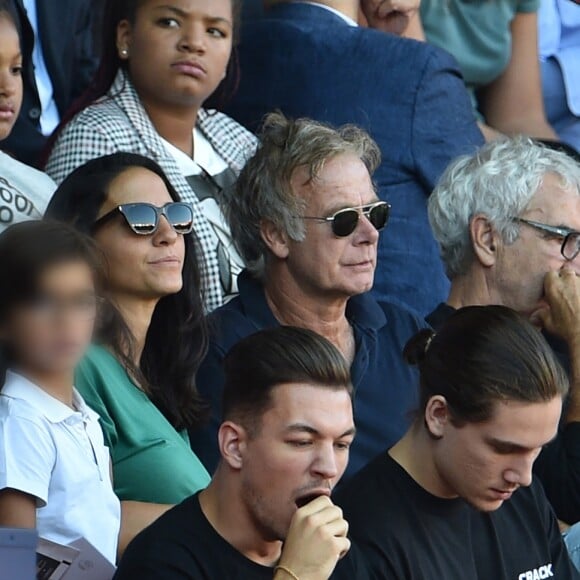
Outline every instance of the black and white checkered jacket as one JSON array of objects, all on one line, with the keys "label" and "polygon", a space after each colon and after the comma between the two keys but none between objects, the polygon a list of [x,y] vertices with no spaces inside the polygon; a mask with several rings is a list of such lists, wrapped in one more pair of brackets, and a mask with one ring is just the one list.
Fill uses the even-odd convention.
[{"label": "black and white checkered jacket", "polygon": [[[202,247],[206,303],[207,310],[212,310],[222,305],[224,298],[220,278],[217,252],[219,240],[199,207],[199,202],[190,186],[180,171],[174,159],[167,151],[140,101],[135,89],[125,73],[120,71],[107,96],[101,99],[77,115],[66,127],[59,137],[50,157],[46,171],[57,183],[61,183],[72,171],[91,159],[121,151],[141,154],[155,160],[163,169],[182,199],[193,204],[195,231]],[[198,115],[197,127],[237,175],[255,151],[257,144],[256,137],[228,116],[217,112],[201,109]]]}]

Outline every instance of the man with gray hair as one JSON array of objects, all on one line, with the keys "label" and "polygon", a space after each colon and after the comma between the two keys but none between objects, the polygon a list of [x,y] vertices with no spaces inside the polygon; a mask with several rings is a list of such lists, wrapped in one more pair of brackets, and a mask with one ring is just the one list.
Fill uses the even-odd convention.
[{"label": "man with gray hair", "polygon": [[527,316],[543,330],[552,347],[572,377],[572,387],[559,436],[541,455],[535,466],[536,475],[541,479],[559,518],[568,523],[580,522],[580,278],[580,165],[566,154],[536,143],[525,137],[499,141],[486,145],[476,154],[459,158],[449,167],[429,200],[429,219],[452,285],[448,300],[428,316],[427,321],[436,329],[456,310],[464,306],[497,304],[508,306]]},{"label": "man with gray hair", "polygon": [[[238,341],[258,330],[285,325],[307,328],[325,337],[339,349],[349,363],[354,387],[354,408],[357,436],[352,446],[346,477],[350,476],[399,439],[409,425],[410,413],[417,405],[418,375],[402,359],[403,345],[426,324],[407,310],[391,304],[377,302],[369,293],[373,285],[380,231],[387,225],[390,207],[378,198],[371,177],[381,159],[378,147],[368,134],[352,125],[337,130],[310,120],[291,121],[278,113],[267,117],[258,150],[241,174],[235,192],[227,202],[226,212],[234,240],[247,265],[239,284],[240,295],[211,315],[210,324],[213,332],[207,357],[198,373],[197,384],[202,395],[211,403],[211,424],[204,430],[191,433],[192,446],[211,473],[220,457],[217,443],[223,382],[222,363],[225,355]],[[305,446],[318,444],[316,432],[303,440]]]}]

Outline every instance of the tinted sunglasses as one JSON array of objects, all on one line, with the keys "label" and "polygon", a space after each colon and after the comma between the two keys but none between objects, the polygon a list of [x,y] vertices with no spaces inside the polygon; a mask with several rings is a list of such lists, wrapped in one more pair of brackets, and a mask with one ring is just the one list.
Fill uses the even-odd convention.
[{"label": "tinted sunglasses", "polygon": [[328,217],[320,217],[304,216],[303,219],[331,223],[333,234],[338,237],[346,237],[352,234],[357,227],[361,216],[365,216],[378,231],[384,229],[387,224],[389,219],[391,206],[385,202],[381,201],[368,205],[343,209]]},{"label": "tinted sunglasses", "polygon": [[193,229],[193,208],[189,203],[181,202],[171,202],[166,204],[162,207],[158,207],[148,203],[136,203],[120,205],[97,220],[94,225],[95,229],[101,226],[115,217],[120,214],[122,215],[128,225],[135,234],[142,235],[152,235],[158,230],[161,216],[165,217],[175,232],[184,235],[191,233]]}]

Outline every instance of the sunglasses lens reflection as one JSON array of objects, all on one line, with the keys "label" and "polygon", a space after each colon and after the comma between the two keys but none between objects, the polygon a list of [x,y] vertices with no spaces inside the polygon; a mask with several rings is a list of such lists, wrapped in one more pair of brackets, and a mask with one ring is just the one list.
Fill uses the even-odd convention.
[{"label": "sunglasses lens reflection", "polygon": [[148,235],[154,233],[157,227],[157,215],[154,208],[145,204],[131,204],[123,207],[123,214],[132,230],[139,235]]},{"label": "sunglasses lens reflection", "polygon": [[171,225],[178,234],[187,234],[191,232],[193,228],[193,211],[190,205],[183,203],[175,203],[167,206],[166,210],[167,218]]}]

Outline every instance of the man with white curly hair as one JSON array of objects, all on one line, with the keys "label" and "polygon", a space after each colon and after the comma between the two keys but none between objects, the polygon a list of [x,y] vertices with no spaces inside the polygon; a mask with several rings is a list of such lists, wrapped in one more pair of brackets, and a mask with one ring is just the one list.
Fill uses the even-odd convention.
[{"label": "man with white curly hair", "polygon": [[536,475],[543,481],[548,496],[561,520],[571,523],[580,522],[580,277],[580,163],[563,153],[521,137],[489,143],[474,155],[461,157],[447,169],[429,201],[429,219],[452,285],[448,299],[426,318],[436,329],[457,309],[472,305],[504,305],[526,315],[541,328],[571,376],[572,387],[558,437],[541,455],[535,466]]}]

